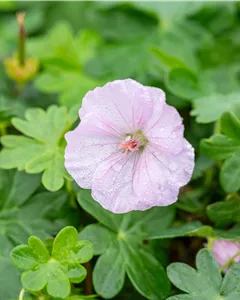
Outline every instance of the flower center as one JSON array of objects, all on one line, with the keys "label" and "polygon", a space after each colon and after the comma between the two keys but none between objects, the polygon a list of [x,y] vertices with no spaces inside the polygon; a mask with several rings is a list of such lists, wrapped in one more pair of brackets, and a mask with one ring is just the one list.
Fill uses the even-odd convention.
[{"label": "flower center", "polygon": [[135,151],[144,149],[144,148],[148,141],[141,131],[139,131],[133,134],[127,134],[125,139],[124,141],[120,143],[119,148],[121,150],[123,150],[124,155],[126,155],[130,152],[134,152]]}]

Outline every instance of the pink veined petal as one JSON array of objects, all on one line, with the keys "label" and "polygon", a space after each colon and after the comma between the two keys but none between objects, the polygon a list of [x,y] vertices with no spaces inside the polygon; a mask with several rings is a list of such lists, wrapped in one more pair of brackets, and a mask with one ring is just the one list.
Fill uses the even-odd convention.
[{"label": "pink veined petal", "polygon": [[187,184],[191,178],[193,172],[194,166],[194,150],[190,143],[187,140],[183,139],[183,148],[181,152],[175,155],[164,153],[157,147],[150,145],[148,148],[151,153],[155,158],[155,163],[163,169],[164,171],[165,178],[168,182],[169,187],[179,188]]},{"label": "pink veined petal", "polygon": [[169,184],[169,178],[171,175],[171,171],[168,166],[161,163],[155,155],[148,147],[143,152],[139,160],[135,170],[133,181],[133,188],[134,192],[137,196],[141,197],[141,201],[149,208],[153,206],[166,206],[176,202],[179,190],[179,187]]},{"label": "pink veined petal", "polygon": [[166,97],[164,91],[159,88],[151,87],[147,87],[149,96],[152,100],[154,106],[153,113],[151,117],[148,121],[144,129],[145,133],[146,132],[154,126],[158,121],[160,116],[161,116],[166,103]]},{"label": "pink veined petal", "polygon": [[86,115],[79,125],[75,130],[68,132],[65,136],[67,143],[65,151],[65,167],[79,185],[84,188],[92,188],[92,179],[95,171],[99,164],[113,153],[119,151],[118,148],[119,142],[122,138],[121,134],[115,129],[113,124],[106,120],[105,116],[95,113],[91,113]]},{"label": "pink veined petal", "polygon": [[184,141],[183,135],[184,127],[182,124],[182,119],[176,109],[166,104],[162,107],[161,113],[155,123],[148,127],[144,132],[150,144],[158,148],[161,152],[170,154],[175,154],[179,153],[183,149]]},{"label": "pink veined petal", "polygon": [[106,116],[106,118],[116,125],[121,132],[125,134],[131,133],[145,126],[153,112],[153,102],[148,92],[148,88],[131,79],[127,79],[123,80],[118,80],[111,82],[100,88],[99,87],[87,93],[83,100],[82,107],[80,111],[80,119],[84,118],[87,113],[92,112],[103,112]]},{"label": "pink veined petal", "polygon": [[137,152],[129,154],[128,156],[124,156],[121,152],[113,155],[108,159],[103,162],[97,169],[94,175],[93,182],[92,191],[92,195],[94,199],[98,202],[106,209],[111,211],[115,213],[123,213],[128,212],[132,210],[140,210],[142,205],[139,205],[140,198],[133,194],[132,181],[135,166],[139,158],[139,154]]}]

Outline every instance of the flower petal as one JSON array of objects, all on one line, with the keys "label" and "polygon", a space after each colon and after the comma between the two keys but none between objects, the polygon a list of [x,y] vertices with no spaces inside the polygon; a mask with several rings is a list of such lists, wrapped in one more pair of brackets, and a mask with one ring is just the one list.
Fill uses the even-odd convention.
[{"label": "flower petal", "polygon": [[65,167],[79,185],[84,188],[91,188],[92,184],[92,179],[95,171],[99,164],[113,153],[118,151],[118,146],[122,138],[119,132],[115,129],[113,124],[107,122],[105,116],[95,113],[87,114],[76,129],[67,133],[65,137],[67,141],[67,146],[65,150]]},{"label": "flower petal", "polygon": [[161,166],[164,171],[165,177],[169,185],[174,186],[179,188],[187,184],[191,178],[194,167],[194,150],[190,143],[187,140],[183,139],[183,148],[181,152],[175,155],[167,154],[163,153],[157,148],[153,146],[149,147],[149,150]]},{"label": "flower petal", "polygon": [[154,107],[152,116],[151,117],[148,121],[145,127],[145,131],[147,131],[153,127],[159,119],[160,115],[161,116],[166,103],[166,97],[164,91],[159,88],[151,87],[147,87],[149,96],[152,100],[153,104]]},{"label": "flower petal", "polygon": [[153,205],[165,206],[174,203],[177,199],[179,188],[187,183],[190,179],[193,171],[194,163],[194,154],[192,146],[186,141],[185,142],[184,149],[177,155],[169,155],[163,154],[157,149],[153,147],[147,147],[143,153],[137,164],[134,176],[133,185],[134,192],[139,196],[141,196],[143,201]]},{"label": "flower petal", "polygon": [[148,92],[148,88],[131,79],[126,79],[124,80],[118,80],[108,83],[104,86],[99,88],[99,87],[87,93],[83,100],[82,107],[80,111],[80,118],[84,118],[89,112],[103,112],[106,116],[106,118],[116,125],[122,133],[127,134],[142,128],[147,122],[152,115],[153,111],[153,102]]},{"label": "flower petal", "polygon": [[155,123],[148,127],[144,132],[151,145],[155,146],[164,153],[168,153],[175,154],[179,153],[183,148],[184,142],[183,135],[184,127],[182,124],[182,119],[181,117],[175,108],[165,104],[164,105],[159,116]]},{"label": "flower petal", "polygon": [[139,197],[141,197],[142,201],[149,207],[156,206],[166,206],[174,203],[177,199],[179,189],[178,185],[177,188],[170,184],[168,179],[171,173],[167,165],[163,165],[149,148],[146,148],[143,152],[141,156],[135,169],[134,177],[133,182],[133,189],[135,194]]},{"label": "flower petal", "polygon": [[93,198],[101,204],[104,208],[109,210],[115,213],[124,213],[133,210],[138,210],[138,203],[139,199],[133,195],[132,182],[133,175],[135,166],[139,157],[137,152],[125,156],[120,152],[113,155],[108,159],[101,164],[97,169],[94,175],[92,189],[92,194]]}]

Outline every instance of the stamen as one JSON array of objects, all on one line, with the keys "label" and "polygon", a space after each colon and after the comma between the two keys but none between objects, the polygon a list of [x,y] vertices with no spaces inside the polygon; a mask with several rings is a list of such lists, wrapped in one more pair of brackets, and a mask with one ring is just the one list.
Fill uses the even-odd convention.
[{"label": "stamen", "polygon": [[126,155],[130,152],[133,152],[139,149],[139,146],[141,146],[141,142],[137,139],[131,136],[127,136],[124,142],[123,142],[119,145],[119,149],[121,150],[124,149],[124,155]]}]

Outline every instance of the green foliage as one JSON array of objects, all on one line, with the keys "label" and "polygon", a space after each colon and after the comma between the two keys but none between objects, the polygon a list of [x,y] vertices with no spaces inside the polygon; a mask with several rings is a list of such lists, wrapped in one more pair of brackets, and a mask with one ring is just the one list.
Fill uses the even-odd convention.
[{"label": "green foliage", "polygon": [[234,110],[234,106],[240,103],[240,96],[237,92],[233,94],[225,95],[220,95],[220,94],[207,97],[199,98],[195,99],[193,105],[194,103],[194,109],[192,112],[192,116],[196,116],[197,118],[197,122],[202,123],[207,123],[215,121],[219,119],[222,115],[224,113],[229,111],[230,112]]},{"label": "green foliage", "polygon": [[43,184],[49,191],[57,191],[63,186],[66,173],[64,166],[64,157],[63,159],[65,143],[64,140],[64,135],[70,128],[77,117],[75,112],[75,108],[69,111],[64,107],[50,106],[47,111],[45,111],[39,108],[27,110],[25,116],[26,120],[16,118],[12,119],[12,123],[16,129],[17,129],[26,136],[9,135],[2,137],[1,142],[5,147],[0,154],[0,167],[6,169],[17,168],[32,174],[43,172],[42,179]]},{"label": "green foliage", "polygon": [[178,288],[186,293],[168,298],[168,300],[187,299],[196,299],[200,300],[211,299],[229,299],[236,300],[240,297],[239,286],[239,280],[238,282],[240,264],[238,263],[234,264],[224,277],[223,280],[216,261],[210,251],[206,249],[202,249],[197,255],[196,260],[196,264],[197,270],[185,264],[181,263],[174,263],[168,266],[167,270],[168,276],[173,284]]},{"label": "green foliage", "polygon": [[100,223],[89,225],[80,232],[79,239],[84,239],[88,238],[94,245],[94,254],[97,255],[101,254],[94,269],[93,276],[93,282],[97,293],[107,299],[111,298],[118,294],[123,287],[125,275],[126,274],[138,292],[143,295],[148,299],[163,299],[168,295],[170,287],[164,270],[160,262],[156,260],[152,254],[148,252],[143,242],[151,233],[156,228],[166,228],[171,222],[174,216],[174,211],[173,207],[160,208],[155,208],[142,212],[134,212],[121,215],[117,215],[105,210],[96,202],[92,198],[88,191],[81,191],[78,195],[79,204],[89,213],[95,217]]},{"label": "green foliage", "polygon": [[[40,184],[40,175],[30,175],[23,172],[8,171],[0,170],[0,221],[1,259],[0,267],[4,272],[5,276],[2,279],[0,290],[1,295],[6,299],[10,299],[16,296],[20,290],[19,279],[19,274],[13,270],[9,257],[10,250],[15,245],[21,243],[25,243],[30,235],[34,234],[43,239],[52,234],[55,234],[58,230],[69,222],[66,217],[70,210],[66,204],[68,196],[65,192],[61,191],[55,193],[41,192],[35,193]],[[12,281],[12,287],[8,286]]]},{"label": "green foliage", "polygon": [[81,100],[86,93],[97,86],[102,85],[105,81],[99,81],[93,78],[87,76],[84,72],[83,67],[87,60],[93,56],[95,48],[101,42],[100,38],[96,33],[87,30],[79,33],[74,38],[72,30],[69,24],[64,22],[59,22],[50,30],[46,36],[32,40],[29,46],[31,55],[38,57],[42,62],[45,67],[44,72],[38,76],[35,82],[36,87],[41,91],[47,93],[60,93],[59,103],[70,107],[75,104],[81,105]]},{"label": "green foliage", "polygon": [[240,122],[236,114],[231,112],[227,112],[222,115],[220,122],[220,127],[221,131],[225,135],[215,135],[208,139],[202,141],[201,146],[202,152],[210,157],[218,160],[221,159],[225,160],[225,161],[221,168],[220,177],[220,182],[222,186],[226,192],[234,192],[240,189],[239,173],[240,167],[240,151],[239,147],[240,143],[240,134],[239,136],[240,128]]},{"label": "green foliage", "polygon": [[82,241],[78,240],[78,233],[74,227],[68,226],[60,231],[54,240],[51,256],[43,242],[38,238],[32,235],[28,240],[28,245],[20,245],[14,248],[11,253],[11,259],[13,264],[17,267],[24,270],[21,279],[23,287],[28,291],[33,292],[37,292],[42,290],[46,287],[47,294],[53,297],[65,299],[70,295],[71,289],[71,283],[79,283],[85,279],[86,275],[86,269],[80,264],[91,260],[93,253],[93,246],[87,241]]}]

